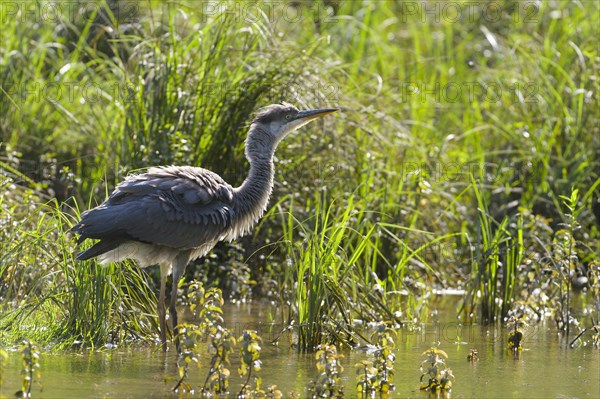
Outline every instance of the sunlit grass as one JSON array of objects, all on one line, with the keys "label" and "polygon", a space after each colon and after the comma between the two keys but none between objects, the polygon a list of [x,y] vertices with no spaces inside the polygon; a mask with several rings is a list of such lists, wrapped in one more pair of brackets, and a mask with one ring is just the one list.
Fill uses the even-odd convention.
[{"label": "sunlit grass", "polygon": [[[1,219],[11,228],[3,229],[2,246],[0,254],[0,275],[2,279],[2,315],[0,319],[0,341],[4,346],[25,339],[32,339],[41,345],[53,345],[60,347],[77,345],[90,346],[103,345],[108,342],[115,345],[152,337],[157,327],[154,319],[155,297],[146,274],[131,263],[102,266],[92,263],[83,265],[74,261],[75,245],[74,239],[66,233],[79,213],[74,208],[67,213],[60,209],[55,200],[44,203],[30,191],[12,187],[11,196],[19,199],[20,204],[9,209],[1,207]],[[11,189],[6,183],[4,189]]]}]

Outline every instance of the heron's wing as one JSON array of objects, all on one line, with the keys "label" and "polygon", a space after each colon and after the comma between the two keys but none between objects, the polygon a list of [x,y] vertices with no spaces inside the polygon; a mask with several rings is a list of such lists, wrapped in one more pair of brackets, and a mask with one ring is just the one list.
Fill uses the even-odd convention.
[{"label": "heron's wing", "polygon": [[205,169],[190,167],[151,168],[147,173],[129,177],[116,188],[107,201],[98,207],[84,213],[81,221],[72,229],[82,235],[80,239],[91,238],[108,239],[115,236],[182,249],[195,248],[205,243],[217,241],[233,222],[234,212],[232,207],[233,189],[217,175]]}]

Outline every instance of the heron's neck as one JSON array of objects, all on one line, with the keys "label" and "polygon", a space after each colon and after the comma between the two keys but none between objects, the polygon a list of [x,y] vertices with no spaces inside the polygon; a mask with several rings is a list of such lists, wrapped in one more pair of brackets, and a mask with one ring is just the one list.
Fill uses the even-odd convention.
[{"label": "heron's neck", "polygon": [[250,162],[250,169],[249,174],[241,186],[235,190],[234,203],[246,212],[253,211],[260,211],[259,218],[266,208],[273,186],[274,167],[272,157],[265,159],[254,160]]},{"label": "heron's neck", "polygon": [[249,174],[242,184],[242,185],[234,189],[233,204],[236,217],[236,230],[233,238],[246,234],[260,218],[266,210],[273,187],[274,168],[273,161],[274,148],[266,152],[263,149],[253,148],[253,143],[246,142],[246,154],[250,164]]}]

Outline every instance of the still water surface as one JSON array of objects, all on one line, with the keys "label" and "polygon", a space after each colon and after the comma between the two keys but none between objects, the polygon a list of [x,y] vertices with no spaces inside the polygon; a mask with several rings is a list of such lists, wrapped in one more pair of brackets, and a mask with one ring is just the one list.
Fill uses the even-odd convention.
[{"label": "still water surface", "polygon": [[[420,364],[423,359],[422,353],[435,342],[440,342],[440,346],[449,356],[446,362],[456,378],[450,398],[600,398],[600,350],[591,346],[568,349],[550,325],[530,325],[524,337],[524,351],[516,358],[506,350],[506,333],[504,329],[462,325],[454,320],[455,307],[446,305],[439,309],[439,321],[423,324],[416,330],[400,329],[396,340],[395,385],[394,398],[428,398],[428,395],[419,391]],[[53,354],[43,353],[40,361],[43,391],[35,384],[32,398],[151,398],[178,397],[170,391],[175,382],[165,382],[168,378],[177,376],[176,356],[172,351],[164,355],[157,346],[147,349],[107,349],[97,352],[82,351]],[[306,387],[317,374],[313,354],[299,354],[290,348],[287,337],[283,336],[278,346],[270,345],[270,340],[276,336],[280,326],[270,328],[268,321],[277,318],[277,308],[268,305],[250,304],[246,305],[228,305],[224,308],[228,327],[234,329],[236,336],[244,329],[256,329],[264,339],[261,356],[263,368],[260,374],[265,387],[275,384],[285,395],[293,390],[301,398],[307,397]],[[4,377],[4,386],[0,387],[0,395],[11,399],[19,388],[20,380],[21,358],[19,353],[11,353]],[[346,351],[342,360],[346,385],[345,397],[356,397],[355,363],[368,358],[364,351]],[[231,372],[230,389],[234,398],[242,380],[237,375],[238,359],[234,355],[229,368]],[[207,366],[191,370],[189,380],[196,388],[204,382]],[[479,352],[479,362],[471,363],[465,359],[473,347]],[[200,364],[208,365],[208,355],[204,354]]]}]

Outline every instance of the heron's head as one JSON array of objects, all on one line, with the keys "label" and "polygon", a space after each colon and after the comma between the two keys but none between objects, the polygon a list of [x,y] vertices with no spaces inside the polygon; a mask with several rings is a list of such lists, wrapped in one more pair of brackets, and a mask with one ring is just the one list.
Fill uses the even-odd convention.
[{"label": "heron's head", "polygon": [[[278,142],[285,138],[288,134],[313,120],[325,115],[338,111],[338,109],[334,108],[320,109],[301,111],[291,104],[287,103],[269,105],[263,108],[256,114],[251,126],[251,131],[259,131],[267,134],[268,140],[272,140],[270,144],[272,144],[274,149]],[[252,138],[248,137],[249,141]]]}]

